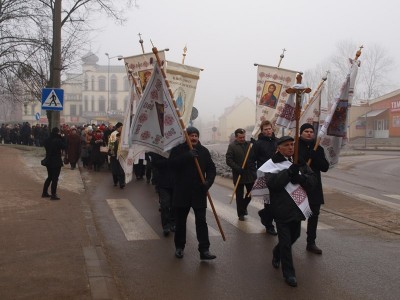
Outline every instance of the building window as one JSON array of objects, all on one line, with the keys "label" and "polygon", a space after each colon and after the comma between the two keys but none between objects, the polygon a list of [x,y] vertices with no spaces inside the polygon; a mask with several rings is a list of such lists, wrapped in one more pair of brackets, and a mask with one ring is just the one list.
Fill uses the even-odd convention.
[{"label": "building window", "polygon": [[82,105],[79,105],[79,116],[83,115],[82,114]]},{"label": "building window", "polygon": [[91,103],[91,111],[95,111],[95,103],[94,96],[92,96]]},{"label": "building window", "polygon": [[101,98],[99,101],[99,111],[102,112],[106,112],[106,103],[105,99]]},{"label": "building window", "polygon": [[130,85],[130,83],[127,77],[125,76],[123,80],[124,86],[124,91],[129,91]]},{"label": "building window", "polygon": [[71,105],[70,108],[70,116],[76,116],[77,115],[76,106],[77,105]]},{"label": "building window", "polygon": [[110,82],[110,92],[117,92],[117,79],[116,75],[113,74],[111,77]]},{"label": "building window", "polygon": [[87,112],[88,110],[88,100],[87,96],[83,97],[85,98],[84,101],[84,111]]},{"label": "building window", "polygon": [[117,110],[117,100],[115,99],[111,99],[110,102],[110,110]]},{"label": "building window", "polygon": [[106,91],[106,77],[102,76],[100,76],[99,79],[99,89],[97,90],[102,91]]},{"label": "building window", "polygon": [[88,80],[87,76],[85,76],[84,81],[84,90],[87,91],[88,89]]},{"label": "building window", "polygon": [[95,89],[95,76],[92,76],[91,79],[91,90],[94,91]]},{"label": "building window", "polygon": [[128,101],[127,97],[125,97],[124,104],[124,111],[126,111],[128,107]]}]

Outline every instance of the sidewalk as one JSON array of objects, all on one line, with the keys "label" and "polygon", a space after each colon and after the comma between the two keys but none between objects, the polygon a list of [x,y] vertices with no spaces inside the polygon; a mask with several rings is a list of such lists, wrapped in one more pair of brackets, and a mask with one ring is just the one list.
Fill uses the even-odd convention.
[{"label": "sidewalk", "polygon": [[47,198],[41,198],[43,183],[47,175],[46,168],[40,165],[40,161],[44,155],[44,150],[40,148],[21,146],[0,145],[0,180],[1,184],[0,213],[1,222],[0,231],[1,240],[0,255],[0,299],[118,299],[118,293],[97,235],[90,208],[85,197],[84,186],[79,171],[62,168],[57,194],[62,198],[58,201],[52,201]]}]

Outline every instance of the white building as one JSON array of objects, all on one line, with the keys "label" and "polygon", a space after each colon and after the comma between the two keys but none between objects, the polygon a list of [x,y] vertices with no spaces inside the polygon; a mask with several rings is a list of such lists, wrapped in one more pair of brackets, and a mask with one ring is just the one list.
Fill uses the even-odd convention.
[{"label": "white building", "polygon": [[[68,73],[62,82],[61,87],[64,91],[64,98],[63,109],[60,116],[60,124],[66,124],[103,123],[114,123],[118,121],[122,121],[128,104],[130,86],[123,61],[118,65],[97,65],[99,59],[94,53],[88,52],[82,59],[82,73],[78,74]],[[42,110],[39,101],[35,101],[24,105],[21,121],[27,121],[32,124],[39,123],[47,124],[46,110]],[[38,121],[36,113],[40,113],[40,118]]]}]

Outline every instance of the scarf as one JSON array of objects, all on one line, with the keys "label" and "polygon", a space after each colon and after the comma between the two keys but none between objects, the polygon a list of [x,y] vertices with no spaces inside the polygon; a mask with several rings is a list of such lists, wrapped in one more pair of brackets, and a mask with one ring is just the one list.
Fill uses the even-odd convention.
[{"label": "scarf", "polygon": [[[256,198],[258,197],[262,197],[265,203],[270,203],[269,196],[269,192],[267,184],[267,179],[264,173],[271,173],[276,174],[281,171],[289,168],[292,163],[290,161],[286,161],[275,163],[270,159],[260,167],[257,171],[257,178],[252,188],[251,195]],[[302,212],[305,218],[309,218],[312,214],[309,204],[307,195],[305,190],[298,184],[292,184],[290,181],[285,187],[286,192],[287,192]]]}]

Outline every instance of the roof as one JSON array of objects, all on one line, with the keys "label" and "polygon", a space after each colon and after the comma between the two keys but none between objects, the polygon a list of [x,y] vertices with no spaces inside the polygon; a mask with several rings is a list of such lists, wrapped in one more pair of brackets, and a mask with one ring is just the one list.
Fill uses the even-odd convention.
[{"label": "roof", "polygon": [[377,109],[379,110],[374,110],[370,111],[365,114],[360,116],[359,118],[362,118],[375,117],[388,110],[389,109]]}]

